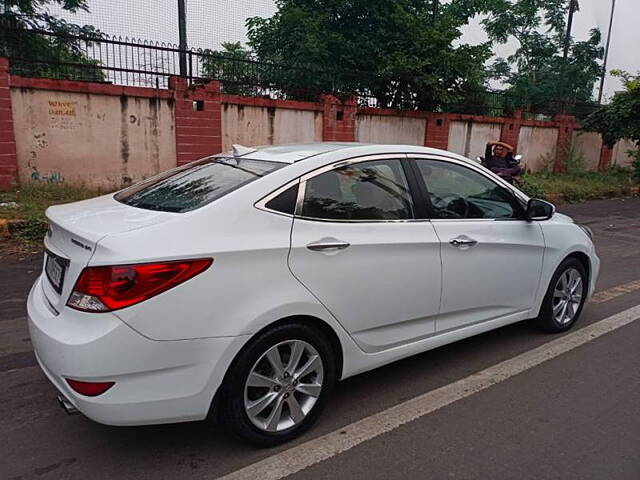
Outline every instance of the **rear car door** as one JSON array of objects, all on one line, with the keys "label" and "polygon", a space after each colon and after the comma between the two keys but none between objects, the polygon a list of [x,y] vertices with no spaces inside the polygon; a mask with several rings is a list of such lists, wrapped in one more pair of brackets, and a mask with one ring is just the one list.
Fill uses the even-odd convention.
[{"label": "rear car door", "polygon": [[413,194],[416,179],[406,165],[405,155],[366,157],[338,163],[311,173],[301,179],[295,218],[293,223],[289,264],[294,275],[341,323],[364,351],[373,352],[399,345],[431,335],[435,332],[435,319],[439,310],[441,282],[440,244],[432,225],[422,214],[424,207],[417,203]]},{"label": "rear car door", "polygon": [[528,318],[533,307],[540,279],[545,243],[540,225],[536,222],[528,222],[523,219],[524,208],[513,192],[502,186],[483,172],[461,161],[430,158],[413,158],[412,161],[426,194],[432,213],[432,223],[442,244],[443,287],[440,314],[437,325],[438,332],[450,330],[493,319],[512,321]]}]

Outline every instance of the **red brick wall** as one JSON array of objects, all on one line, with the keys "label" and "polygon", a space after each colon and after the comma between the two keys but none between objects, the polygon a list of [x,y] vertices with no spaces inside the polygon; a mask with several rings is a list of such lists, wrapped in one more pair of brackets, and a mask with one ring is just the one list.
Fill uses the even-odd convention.
[{"label": "red brick wall", "polygon": [[613,149],[609,147],[603,143],[600,154],[600,159],[598,165],[598,171],[604,170],[610,166],[612,161],[613,153]]},{"label": "red brick wall", "polygon": [[444,150],[448,149],[450,123],[450,116],[447,114],[438,114],[435,113],[427,115],[426,124],[424,145],[428,147],[436,148]]},{"label": "red brick wall", "polygon": [[15,141],[10,91],[10,79],[8,71],[9,63],[7,59],[0,57],[0,189],[6,189],[11,187],[17,183],[18,168],[17,163],[16,143]]},{"label": "red brick wall", "polygon": [[505,123],[502,124],[501,131],[501,136],[500,141],[508,144],[514,147],[515,151],[517,152],[522,116],[522,112],[517,109],[514,113],[513,118],[509,118],[505,119]]},{"label": "red brick wall", "polygon": [[323,141],[330,141],[351,142],[355,141],[355,135],[356,113],[357,107],[355,98],[351,98],[344,102],[342,102],[332,95],[321,95],[321,101],[323,105]]},{"label": "red brick wall", "polygon": [[566,161],[573,142],[573,134],[576,126],[575,117],[567,115],[557,115],[553,120],[558,123],[558,136],[556,148],[556,156],[554,164],[554,171],[558,172],[562,172],[566,171]]},{"label": "red brick wall", "polygon": [[171,77],[169,86],[173,91],[175,106],[175,126],[177,165],[181,165],[209,155],[220,153],[222,149],[221,104],[220,82],[211,82],[203,86],[189,87],[185,78]]}]

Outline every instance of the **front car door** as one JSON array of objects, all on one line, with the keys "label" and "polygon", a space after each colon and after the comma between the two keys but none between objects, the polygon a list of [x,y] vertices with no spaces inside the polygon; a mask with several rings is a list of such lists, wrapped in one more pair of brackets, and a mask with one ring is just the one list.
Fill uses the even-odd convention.
[{"label": "front car door", "polygon": [[289,264],[293,274],[339,321],[364,351],[374,352],[400,345],[434,334],[436,317],[439,310],[441,283],[440,243],[431,223],[419,213],[424,209],[414,200],[415,178],[403,155],[360,158],[335,164],[309,174],[301,179],[298,204],[292,230]]},{"label": "front car door", "polygon": [[524,208],[513,192],[502,186],[480,169],[462,161],[415,156],[412,162],[431,207],[432,223],[442,243],[443,286],[440,315],[437,324],[437,331],[442,332],[490,320],[517,321],[530,317],[540,280],[545,243],[540,225],[536,222],[528,222],[523,219]]}]

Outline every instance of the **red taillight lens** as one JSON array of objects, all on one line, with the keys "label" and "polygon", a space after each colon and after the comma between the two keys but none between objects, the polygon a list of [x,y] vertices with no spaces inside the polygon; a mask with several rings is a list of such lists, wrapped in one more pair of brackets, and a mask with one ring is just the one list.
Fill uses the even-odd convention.
[{"label": "red taillight lens", "polygon": [[67,304],[74,309],[91,312],[103,312],[115,310],[130,306],[143,301],[176,286],[206,270],[212,264],[213,259],[204,259],[186,260],[144,264],[92,267],[88,267],[83,270],[75,285]]},{"label": "red taillight lens", "polygon": [[67,382],[72,389],[76,392],[86,396],[94,397],[103,394],[115,384],[115,382],[87,382],[69,379],[66,379]]}]

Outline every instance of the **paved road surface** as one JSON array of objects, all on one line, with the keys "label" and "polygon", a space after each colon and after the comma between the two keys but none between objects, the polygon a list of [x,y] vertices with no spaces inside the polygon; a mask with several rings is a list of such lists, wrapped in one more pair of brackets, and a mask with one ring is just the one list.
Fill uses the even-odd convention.
[{"label": "paved road surface", "polygon": [[[489,388],[418,419],[295,474],[292,478],[315,479],[463,478],[468,479],[640,479],[640,321],[636,321]],[[217,478],[415,397],[451,383],[558,338],[537,332],[523,322],[392,364],[348,380],[339,385],[323,417],[313,430],[296,442],[265,451],[248,447],[203,423],[148,427],[109,427],[96,424],[81,416],[68,417],[55,403],[55,392],[35,365],[25,323],[24,299],[40,268],[41,258],[1,259],[0,265],[0,385],[2,448],[0,452],[0,478],[16,479],[101,478],[136,479]],[[578,327],[582,328],[640,303],[640,269],[640,199],[598,201],[559,208],[594,230],[602,263],[598,301],[587,306]]]}]

